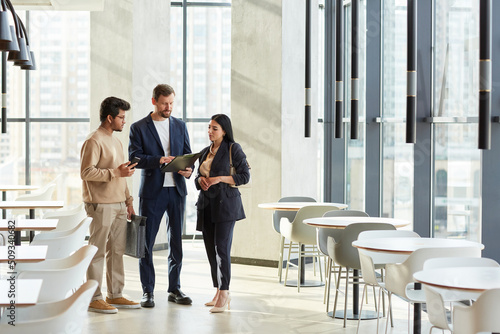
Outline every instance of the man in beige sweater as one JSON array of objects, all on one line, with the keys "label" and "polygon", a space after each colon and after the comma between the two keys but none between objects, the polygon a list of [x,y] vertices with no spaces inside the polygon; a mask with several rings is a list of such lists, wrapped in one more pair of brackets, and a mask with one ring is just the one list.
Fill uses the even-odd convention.
[{"label": "man in beige sweater", "polygon": [[[88,216],[93,218],[90,228],[89,244],[97,246],[98,250],[90,264],[87,273],[87,279],[93,279],[100,283],[89,306],[89,311],[104,313],[118,313],[117,308],[140,308],[139,303],[128,300],[122,296],[124,284],[124,273],[123,256],[125,251],[126,235],[126,221],[134,212],[132,204],[133,198],[130,196],[125,177],[133,176],[135,164],[129,165],[125,158],[122,143],[113,135],[113,131],[122,131],[125,123],[125,111],[130,109],[130,103],[115,97],[108,97],[101,103],[100,112],[101,126],[89,135],[83,145],[81,152],[81,177],[83,181],[83,199]],[[107,297],[104,301],[101,289],[105,256],[106,260]]]}]

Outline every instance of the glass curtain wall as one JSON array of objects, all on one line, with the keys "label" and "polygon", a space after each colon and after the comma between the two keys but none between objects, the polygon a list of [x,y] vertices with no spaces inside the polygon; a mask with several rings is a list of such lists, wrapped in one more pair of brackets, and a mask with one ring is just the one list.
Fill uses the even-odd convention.
[{"label": "glass curtain wall", "polygon": [[477,127],[479,76],[479,2],[474,0],[434,0],[434,12],[433,107],[435,159],[434,172],[434,207],[433,234],[437,237],[457,237],[480,241],[480,197],[481,191],[480,175],[481,171],[480,158],[481,151],[477,149],[478,135]]},{"label": "glass curtain wall", "polygon": [[[183,119],[187,124],[191,142],[192,151],[197,152],[210,144],[207,133],[210,117],[215,114],[222,113],[230,116],[231,98],[230,84],[231,78],[231,12],[230,1],[192,1],[188,2],[172,2],[171,13],[171,37],[170,41],[171,59],[170,81],[177,93],[176,106],[176,116]],[[185,234],[194,234],[196,223],[196,209],[195,205],[198,193],[192,180],[187,182],[188,192],[186,207],[186,215]]]},{"label": "glass curtain wall", "polygon": [[382,109],[381,114],[382,118],[382,216],[406,219],[413,222],[413,190],[414,181],[413,176],[414,164],[412,144],[406,144],[405,139],[406,130],[404,121],[406,117],[406,113],[407,33],[407,0],[383,0],[382,5],[382,66],[381,71],[382,81]]},{"label": "glass curtain wall", "polygon": [[[81,180],[79,174],[79,155],[81,146],[89,131],[90,33],[90,12],[31,11],[23,20],[29,29],[29,38],[31,49],[35,54],[38,69],[34,71],[21,71],[9,62],[7,66],[7,77],[8,133],[0,135],[2,146],[0,166],[2,183],[19,184],[30,183],[41,187],[55,180],[57,185],[53,199],[63,200],[68,207],[81,202]],[[9,199],[14,199],[18,194],[8,193]],[[26,105],[27,95],[30,102]]]}]

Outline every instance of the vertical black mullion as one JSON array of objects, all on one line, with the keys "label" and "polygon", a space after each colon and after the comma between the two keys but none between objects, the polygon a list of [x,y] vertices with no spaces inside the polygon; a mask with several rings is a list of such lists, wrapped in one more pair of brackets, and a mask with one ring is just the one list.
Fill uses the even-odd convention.
[{"label": "vertical black mullion", "polygon": [[406,120],[406,143],[416,143],[416,125],[417,93],[417,75],[416,70],[417,58],[416,54],[417,40],[417,7],[416,0],[408,0],[407,7],[407,94],[406,113],[407,111]]},{"label": "vertical black mullion", "polygon": [[491,145],[491,68],[491,0],[480,0],[479,41],[479,68],[480,72],[479,89],[479,115],[478,148],[481,149],[490,149]]},{"label": "vertical black mullion", "polygon": [[187,119],[187,0],[182,0],[183,18],[182,22],[183,36],[183,70],[182,68],[183,74],[183,94],[182,98],[183,104],[183,111],[182,115],[183,120]]},{"label": "vertical black mullion", "polygon": [[[434,173],[433,164],[434,156],[432,132],[432,124],[428,122],[417,122],[416,141],[417,143],[413,146],[414,150],[414,190],[413,194],[414,202],[414,210],[413,214],[414,220],[414,231],[423,237],[429,237],[431,234],[433,192],[432,181]],[[417,98],[417,119],[424,119],[432,116],[432,16],[432,7],[433,1],[429,0],[417,2],[418,19],[417,50],[418,77],[417,86],[418,93]]]},{"label": "vertical black mullion", "polygon": [[382,200],[382,166],[381,161],[382,159],[381,124],[374,121],[377,117],[381,116],[381,94],[382,90],[381,85],[382,57],[381,59],[382,45],[382,8],[381,1],[367,1],[366,5],[367,19],[366,26],[375,28],[370,30],[369,38],[366,39],[366,59],[370,59],[370,66],[366,66],[366,138],[365,199],[365,211],[371,216],[381,216]]},{"label": "vertical black mullion", "polygon": [[311,137],[311,36],[310,32],[311,28],[310,26],[311,18],[311,0],[306,0],[305,35],[305,137]]},{"label": "vertical black mullion", "polygon": [[343,97],[344,91],[343,86],[344,66],[343,62],[344,58],[343,51],[344,53],[344,43],[343,0],[336,0],[336,42],[336,68],[335,72],[336,76],[335,113],[335,138],[343,138]]},{"label": "vertical black mullion", "polygon": [[[500,234],[500,224],[498,224],[498,210],[497,203],[500,203],[500,192],[498,189],[500,182],[500,173],[498,173],[498,167],[500,164],[500,125],[495,122],[491,128],[491,139],[494,144],[489,150],[483,150],[481,156],[481,214],[479,221],[481,224],[481,241],[485,246],[482,256],[492,258],[500,262],[500,244],[497,239]],[[500,117],[500,89],[491,90],[491,96],[492,106],[491,111],[494,117]],[[500,82],[500,63],[497,61],[491,63],[491,78],[492,82]],[[492,59],[500,59],[500,44],[493,42],[491,52]],[[500,13],[500,1],[492,1],[491,13],[493,17],[499,17]],[[491,36],[500,36],[500,24],[492,24]]]},{"label": "vertical black mullion", "polygon": [[335,27],[334,23],[335,17],[335,7],[332,1],[325,1],[325,31],[324,36],[325,51],[324,62],[325,66],[324,81],[325,81],[324,88],[324,200],[327,202],[333,202],[333,179],[334,181],[333,166],[335,163],[332,152],[332,146],[334,135],[334,111],[333,98],[335,95],[334,84],[335,70],[333,65],[334,63],[335,45],[333,41],[335,36]]},{"label": "vertical black mullion", "polygon": [[359,0],[351,0],[351,13],[352,17],[351,24],[351,134],[350,139],[358,139],[358,118],[359,96],[359,85],[358,62],[358,47],[359,13],[358,4],[359,6]]}]

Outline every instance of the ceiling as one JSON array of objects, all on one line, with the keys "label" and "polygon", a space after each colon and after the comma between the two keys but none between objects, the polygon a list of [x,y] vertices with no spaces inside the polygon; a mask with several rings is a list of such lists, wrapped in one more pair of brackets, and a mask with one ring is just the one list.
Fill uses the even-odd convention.
[{"label": "ceiling", "polygon": [[10,0],[15,9],[22,10],[57,10],[80,11],[102,11],[104,8],[104,0]]}]

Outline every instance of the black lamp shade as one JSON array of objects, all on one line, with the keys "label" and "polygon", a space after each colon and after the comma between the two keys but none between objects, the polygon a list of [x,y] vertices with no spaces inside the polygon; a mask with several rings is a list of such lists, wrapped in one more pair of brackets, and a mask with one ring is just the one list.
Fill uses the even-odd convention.
[{"label": "black lamp shade", "polygon": [[7,11],[0,11],[0,41],[12,41],[13,36],[11,35],[11,31],[9,28],[9,22],[8,18],[9,14]]},{"label": "black lamp shade", "polygon": [[0,41],[0,51],[20,51],[18,43],[14,26],[10,26],[12,41]]},{"label": "black lamp shade", "polygon": [[29,51],[24,37],[20,37],[22,38],[18,38],[18,42],[20,51],[16,52],[11,51],[10,53],[9,51],[8,61],[13,61],[17,63],[25,62],[29,61]]},{"label": "black lamp shade", "polygon": [[34,53],[31,50],[30,53],[30,61],[28,66],[28,63],[21,65],[21,69],[26,70],[37,70],[36,65]]}]

